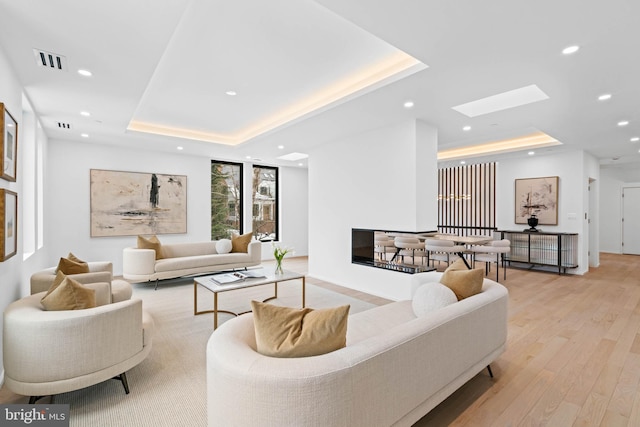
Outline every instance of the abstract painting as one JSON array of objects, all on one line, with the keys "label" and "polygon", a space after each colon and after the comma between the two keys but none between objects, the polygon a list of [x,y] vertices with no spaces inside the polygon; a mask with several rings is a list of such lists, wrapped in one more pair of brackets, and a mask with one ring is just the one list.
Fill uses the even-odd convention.
[{"label": "abstract painting", "polygon": [[187,233],[187,176],[179,175],[101,170],[91,169],[90,174],[91,207],[91,237]]},{"label": "abstract painting", "polygon": [[2,229],[0,229],[0,261],[4,261],[17,253],[17,193],[4,189],[0,189],[0,221],[2,224]]},{"label": "abstract painting", "polygon": [[558,176],[551,177],[515,179],[515,224],[527,224],[527,220],[531,215],[535,214],[538,219],[538,224],[545,225],[557,225],[558,221]]}]

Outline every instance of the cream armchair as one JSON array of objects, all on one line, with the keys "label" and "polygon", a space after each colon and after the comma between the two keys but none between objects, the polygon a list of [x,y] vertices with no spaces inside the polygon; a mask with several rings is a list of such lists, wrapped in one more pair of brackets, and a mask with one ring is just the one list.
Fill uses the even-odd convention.
[{"label": "cream armchair", "polygon": [[[3,335],[3,357],[5,372],[5,385],[15,393],[31,397],[30,403],[34,403],[41,396],[53,395],[87,387],[115,377],[121,380],[128,395],[129,391],[125,372],[146,359],[152,347],[153,319],[143,311],[142,300],[132,299],[81,310],[45,311],[40,301],[45,292],[28,296],[10,304],[4,312]],[[93,288],[103,286],[108,300],[107,283],[89,285]]]},{"label": "cream armchair", "polygon": [[[105,282],[109,284],[112,297],[111,302],[118,302],[130,299],[132,295],[132,285],[126,281],[118,279],[114,280],[112,276],[113,267],[111,262],[96,261],[87,263],[91,272],[87,273],[68,275],[78,282],[84,285],[92,283]],[[56,267],[51,267],[33,274],[30,279],[31,295],[48,290],[54,281],[56,274]]]}]

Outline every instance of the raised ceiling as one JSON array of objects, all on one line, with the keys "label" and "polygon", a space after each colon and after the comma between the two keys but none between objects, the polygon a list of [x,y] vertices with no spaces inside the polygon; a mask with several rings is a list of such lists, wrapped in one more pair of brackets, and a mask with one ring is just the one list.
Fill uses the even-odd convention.
[{"label": "raised ceiling", "polygon": [[[508,139],[541,131],[563,144],[543,150],[584,149],[606,164],[634,164],[640,160],[640,143],[630,139],[640,135],[640,86],[636,81],[640,71],[640,38],[635,35],[635,18],[640,15],[640,1],[625,0],[603,2],[575,0],[526,2],[509,0],[475,1],[287,0],[272,1],[238,0],[226,2],[201,0],[81,2],[72,1],[0,0],[0,42],[50,138],[174,151],[179,144],[185,153],[232,159],[258,158],[265,163],[298,164],[276,159],[283,154],[309,151],[316,144],[415,117],[437,126],[440,150]],[[535,84],[549,99],[470,118],[452,107]],[[36,65],[34,48],[64,56],[67,71],[55,71]],[[563,55],[561,50],[570,45],[581,46],[575,54]],[[87,78],[76,74],[79,68],[91,70],[94,76]],[[402,103],[412,99],[414,107],[406,110]],[[608,101],[597,100],[604,93],[613,95]],[[70,130],[58,127],[59,122],[71,124]],[[616,125],[621,120],[630,121],[626,127]]]}]

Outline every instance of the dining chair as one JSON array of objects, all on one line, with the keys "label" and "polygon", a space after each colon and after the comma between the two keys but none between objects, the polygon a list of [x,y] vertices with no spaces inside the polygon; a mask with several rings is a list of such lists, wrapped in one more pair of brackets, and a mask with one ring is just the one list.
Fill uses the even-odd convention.
[{"label": "dining chair", "polygon": [[409,237],[399,236],[394,238],[394,243],[395,247],[399,250],[397,255],[402,257],[402,261],[404,262],[404,257],[410,255],[412,258],[412,263],[415,264],[415,257],[418,256],[423,258],[422,263],[424,263],[425,251],[424,244],[416,237]]},{"label": "dining chair", "polygon": [[[465,251],[465,245],[456,245],[453,241],[434,238],[431,239],[426,239],[424,243],[427,258],[427,262],[431,261],[446,262],[448,267],[448,265],[459,258],[457,254]],[[431,264],[435,266],[434,262]]]},{"label": "dining chair", "polygon": [[475,261],[484,262],[485,264],[485,275],[488,275],[491,263],[496,263],[496,281],[499,281],[499,272],[500,264],[502,264],[504,278],[506,281],[506,265],[505,254],[510,253],[510,242],[509,239],[495,240],[483,245],[473,245],[470,250],[472,254],[472,262],[475,267]]}]

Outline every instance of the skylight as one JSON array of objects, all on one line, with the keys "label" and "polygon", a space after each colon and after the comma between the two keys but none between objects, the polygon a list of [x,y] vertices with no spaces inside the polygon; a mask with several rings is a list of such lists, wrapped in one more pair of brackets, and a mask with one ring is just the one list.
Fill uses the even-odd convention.
[{"label": "skylight", "polygon": [[548,99],[550,97],[535,85],[528,86],[491,96],[467,103],[452,107],[455,110],[469,117],[474,117],[524,105]]}]

